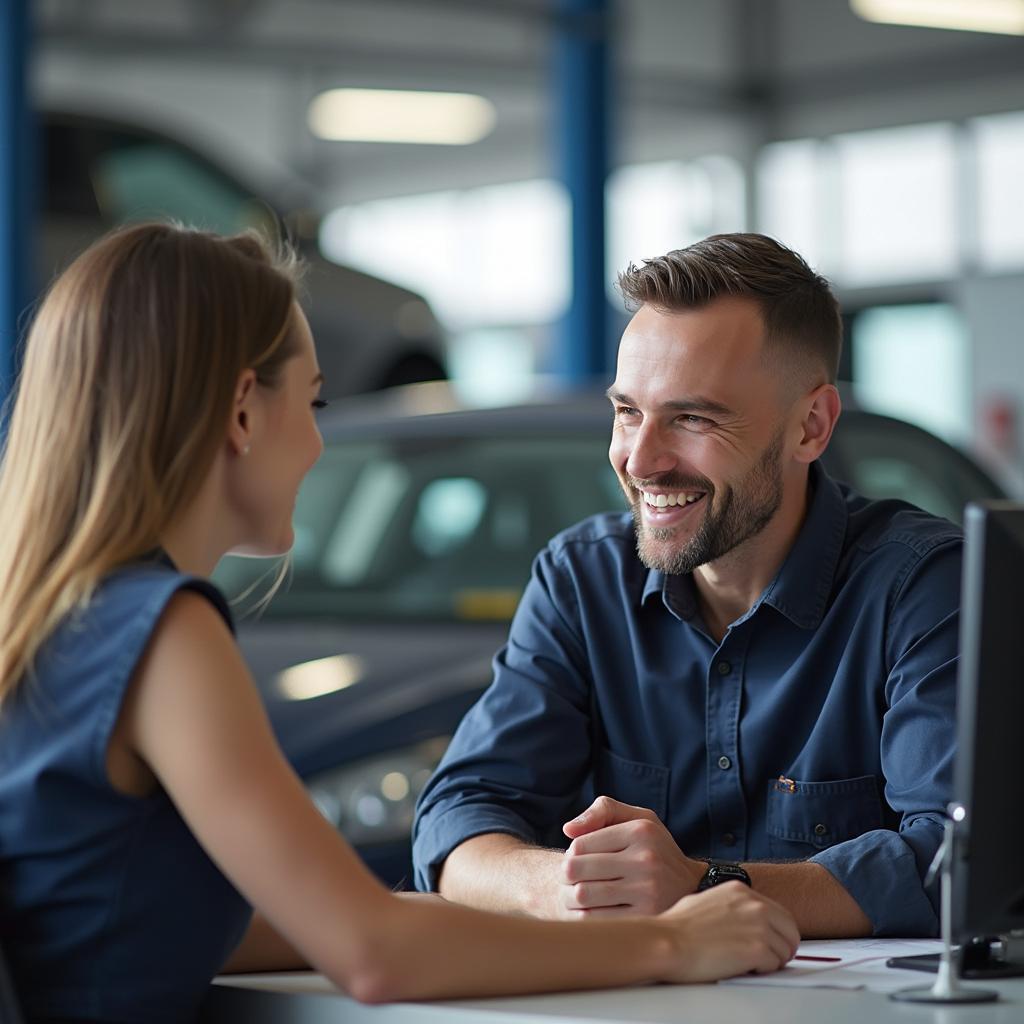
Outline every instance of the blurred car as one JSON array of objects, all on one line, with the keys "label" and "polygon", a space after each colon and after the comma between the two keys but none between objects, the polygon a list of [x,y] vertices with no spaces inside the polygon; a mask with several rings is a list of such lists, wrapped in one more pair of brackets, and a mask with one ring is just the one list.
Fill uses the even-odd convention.
[{"label": "blurred car", "polygon": [[[490,682],[492,657],[502,643],[535,554],[557,531],[593,513],[626,507],[606,454],[612,416],[607,400],[599,394],[564,396],[512,407],[479,409],[461,407],[448,386],[423,384],[347,401],[320,422],[327,447],[298,494],[291,576],[258,617],[243,614],[268,588],[275,571],[262,561],[226,558],[214,577],[238,603],[240,645],[261,690],[279,741],[322,811],[354,845],[375,872],[391,886],[411,879],[409,838],[414,802],[465,712]],[[979,466],[938,438],[912,425],[855,409],[845,410],[824,460],[830,472],[872,496],[902,498],[956,521],[969,499],[1000,496],[1003,491]]]},{"label": "blurred car", "polygon": [[327,398],[446,377],[444,333],[422,296],[379,278],[325,260],[316,243],[318,221],[299,186],[293,182],[279,191],[291,201],[276,201],[243,184],[221,166],[183,142],[143,126],[76,113],[49,111],[41,114],[44,178],[41,221],[37,241],[37,280],[41,288],[77,254],[103,232],[122,222],[166,218],[228,234],[254,227],[271,237],[290,236],[308,266],[303,285],[303,303],[316,338]]}]

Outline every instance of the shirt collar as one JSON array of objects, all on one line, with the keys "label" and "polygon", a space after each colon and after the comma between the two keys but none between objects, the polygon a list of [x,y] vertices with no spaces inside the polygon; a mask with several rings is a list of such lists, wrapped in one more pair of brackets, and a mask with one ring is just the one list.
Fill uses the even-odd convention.
[{"label": "shirt collar", "polygon": [[[846,531],[847,515],[844,499],[838,486],[827,474],[818,461],[810,466],[809,477],[810,499],[806,517],[797,539],[776,576],[743,619],[754,613],[762,603],[769,604],[800,628],[814,629],[823,617]],[[690,620],[698,611],[691,575],[669,575],[659,570],[649,570],[641,598],[641,606],[657,594],[670,612],[678,618]]]},{"label": "shirt collar", "polygon": [[660,598],[665,607],[678,619],[690,620],[697,614],[698,608],[691,574],[679,575],[667,574],[659,570],[648,570],[643,592],[641,596],[641,607],[651,599]]},{"label": "shirt collar", "polygon": [[759,602],[768,603],[798,626],[807,629],[817,628],[823,617],[832,588],[847,528],[848,515],[844,497],[838,485],[828,475],[818,461],[811,465],[809,474],[810,498],[806,518],[797,539],[772,583],[767,588]]}]

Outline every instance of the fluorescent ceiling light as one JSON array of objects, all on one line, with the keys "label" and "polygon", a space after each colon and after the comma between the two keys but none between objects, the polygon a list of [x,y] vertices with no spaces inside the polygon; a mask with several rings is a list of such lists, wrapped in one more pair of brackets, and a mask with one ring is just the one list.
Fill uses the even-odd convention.
[{"label": "fluorescent ceiling light", "polygon": [[467,145],[479,141],[492,131],[496,120],[495,107],[486,99],[475,94],[340,88],[326,91],[315,97],[309,108],[308,121],[311,131],[320,138],[333,141],[354,141],[451,145]]},{"label": "fluorescent ceiling light", "polygon": [[1024,34],[1024,0],[851,0],[851,6],[855,13],[866,20],[884,23],[969,31],[1020,35]]}]

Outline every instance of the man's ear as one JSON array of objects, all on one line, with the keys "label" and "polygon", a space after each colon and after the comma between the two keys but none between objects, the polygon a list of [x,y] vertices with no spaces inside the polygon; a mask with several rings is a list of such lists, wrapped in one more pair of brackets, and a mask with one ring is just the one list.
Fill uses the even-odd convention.
[{"label": "man's ear", "polygon": [[831,384],[822,384],[807,395],[801,403],[803,417],[801,422],[802,434],[795,456],[798,461],[808,463],[817,460],[827,447],[841,410],[841,401],[836,387]]},{"label": "man's ear", "polygon": [[237,455],[242,455],[248,452],[252,440],[253,418],[253,401],[257,383],[255,371],[247,368],[240,374],[235,390],[228,434],[229,448]]}]

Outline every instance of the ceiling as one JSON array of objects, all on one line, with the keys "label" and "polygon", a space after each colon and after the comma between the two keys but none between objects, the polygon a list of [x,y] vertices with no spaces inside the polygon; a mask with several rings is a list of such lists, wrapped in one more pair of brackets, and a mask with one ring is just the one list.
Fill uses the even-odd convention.
[{"label": "ceiling", "polygon": [[[35,0],[37,40],[33,72],[35,94],[42,105],[132,117],[198,142],[225,162],[270,184],[274,178],[296,177],[315,185],[321,204],[550,175],[553,4],[539,0]],[[618,0],[613,6],[609,33],[614,55],[615,160],[622,163],[724,151],[746,161],[764,141],[1024,108],[1024,38],[866,24],[850,12],[847,0]],[[488,96],[498,109],[497,129],[486,139],[467,148],[324,142],[314,139],[304,121],[309,100],[323,88],[344,85],[471,91]]]}]

